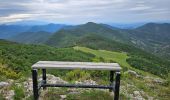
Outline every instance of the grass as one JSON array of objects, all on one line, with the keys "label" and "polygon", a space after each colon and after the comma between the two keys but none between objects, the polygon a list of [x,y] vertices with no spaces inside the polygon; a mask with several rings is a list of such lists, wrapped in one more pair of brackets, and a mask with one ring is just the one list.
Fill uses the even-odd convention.
[{"label": "grass", "polygon": [[68,95],[68,98],[67,96],[68,100],[113,100],[113,96],[111,96],[109,92],[105,92],[98,90],[88,90],[90,91],[85,91],[79,94],[74,95],[76,94],[72,94]]},{"label": "grass", "polygon": [[73,47],[75,50],[78,50],[86,53],[90,53],[96,56],[93,60],[94,62],[99,60],[96,59],[103,58],[104,60],[104,62],[115,62],[120,64],[120,65],[123,69],[123,70],[127,71],[125,70],[128,69],[133,70],[142,75],[155,77],[160,78],[157,76],[152,74],[145,71],[140,70],[135,68],[128,64],[129,63],[125,60],[129,58],[129,56],[124,52],[106,51],[108,50],[96,50],[85,47],[82,47],[77,46]]},{"label": "grass", "polygon": [[86,89],[79,91],[75,92],[71,92],[71,90],[66,88],[48,88],[48,92],[44,93],[44,95],[40,98],[43,98],[45,100],[61,100],[60,97],[61,99],[60,95],[66,95],[66,98],[63,100],[113,100],[113,95],[109,94],[111,93],[107,91],[108,92],[106,92],[99,90],[94,89],[90,89],[84,90]]},{"label": "grass", "polygon": [[[130,67],[130,66],[126,61],[127,58],[129,58],[126,53],[122,52],[117,52],[102,50],[94,50],[89,48],[83,47],[79,47],[78,46],[74,47],[75,50],[79,50],[84,52],[94,54],[97,58],[101,58],[102,57],[105,61],[106,62],[110,62],[110,61],[118,63],[123,67]],[[95,59],[94,60],[95,62]]]}]

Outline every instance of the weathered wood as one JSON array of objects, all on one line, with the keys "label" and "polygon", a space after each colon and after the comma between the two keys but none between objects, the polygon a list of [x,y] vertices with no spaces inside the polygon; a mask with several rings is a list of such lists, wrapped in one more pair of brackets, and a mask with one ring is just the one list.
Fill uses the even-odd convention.
[{"label": "weathered wood", "polygon": [[86,62],[71,62],[55,61],[40,61],[36,63],[31,67],[34,69],[79,69],[94,70],[107,70],[120,71],[121,69],[120,65],[116,63],[102,63]]}]

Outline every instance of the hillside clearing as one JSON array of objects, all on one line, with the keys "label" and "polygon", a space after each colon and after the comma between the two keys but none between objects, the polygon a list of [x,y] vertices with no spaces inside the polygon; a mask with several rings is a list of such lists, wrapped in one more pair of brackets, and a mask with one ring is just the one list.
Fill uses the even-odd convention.
[{"label": "hillside clearing", "polygon": [[[89,48],[83,47],[79,47],[78,46],[74,47],[75,50],[79,50],[84,52],[93,54],[98,58],[102,58],[106,61],[104,62],[109,62],[113,61],[120,64],[122,67],[130,67],[130,66],[126,61],[127,58],[129,58],[126,53],[117,52],[102,50],[94,50]],[[95,57],[93,60],[95,61]]]}]

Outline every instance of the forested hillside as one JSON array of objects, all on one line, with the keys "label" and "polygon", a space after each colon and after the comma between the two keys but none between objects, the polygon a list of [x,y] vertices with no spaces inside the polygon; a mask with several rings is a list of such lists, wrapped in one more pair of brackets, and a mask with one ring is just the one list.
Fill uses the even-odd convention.
[{"label": "forested hillside", "polygon": [[58,49],[51,47],[47,46],[33,45],[28,45],[20,44],[12,42],[9,42],[4,40],[0,40],[0,63],[10,69],[17,73],[23,73],[21,74],[30,73],[31,65],[40,60],[50,60],[54,61],[58,60],[71,61],[91,61],[91,58],[95,57],[91,54],[84,53],[82,52],[78,52],[76,51],[72,48],[64,48]]},{"label": "forested hillside", "polygon": [[159,24],[155,23],[148,23],[144,25],[135,29],[131,30],[124,30],[127,32],[133,37],[131,40],[133,44],[134,45],[144,50],[161,57],[166,59],[170,59],[170,44],[169,46],[170,42],[170,24],[168,23]]}]

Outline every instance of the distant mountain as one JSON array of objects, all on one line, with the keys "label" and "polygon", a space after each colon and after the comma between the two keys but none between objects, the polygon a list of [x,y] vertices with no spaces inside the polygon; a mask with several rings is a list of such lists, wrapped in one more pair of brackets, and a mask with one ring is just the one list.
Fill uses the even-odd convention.
[{"label": "distant mountain", "polygon": [[139,23],[113,23],[109,24],[110,26],[115,27],[122,29],[134,29],[141,26],[145,24],[144,22],[142,23],[143,22]]},{"label": "distant mountain", "polygon": [[[151,39],[163,42],[170,42],[170,24],[166,23],[160,24],[153,23],[149,23],[147,24],[146,24],[142,26],[135,29],[136,31],[143,32],[142,36],[145,38]],[[137,33],[136,35],[138,35]]]},{"label": "distant mountain", "polygon": [[33,26],[29,26],[15,25],[0,25],[0,39],[6,39],[10,37],[14,36],[22,32],[24,32],[31,28]]},{"label": "distant mountain", "polygon": [[42,31],[51,33],[51,34],[57,31],[66,26],[67,25],[57,24],[48,24],[46,25],[33,25],[35,26],[31,25],[23,25],[25,26],[21,25],[0,25],[0,39],[6,39],[18,36],[18,34],[25,32],[37,32]]},{"label": "distant mountain", "polygon": [[126,44],[132,45],[147,51],[152,53],[158,56],[160,56],[164,58],[170,59],[170,50],[169,52],[170,47],[170,43],[169,28],[170,30],[169,24],[159,24],[149,23],[134,29],[121,29],[113,27],[108,25],[102,24],[98,24],[91,22],[87,23],[82,25],[74,26],[62,29],[56,33],[46,41],[46,44],[53,46],[60,47],[64,47],[74,45],[76,45],[83,37],[88,35],[89,36],[93,34],[98,35],[105,38],[119,42]]},{"label": "distant mountain", "polygon": [[124,32],[120,30],[115,29],[115,30],[110,28],[110,27],[100,24],[97,24],[92,22],[88,22],[88,23],[80,25],[67,28],[62,29],[54,34],[51,38],[48,39],[50,40],[47,40],[46,44],[59,47],[68,46],[73,44],[84,36],[88,34],[95,34],[100,35],[104,37],[108,37],[106,38],[114,40],[121,42],[126,42],[124,41],[128,42],[129,41],[128,38],[130,37],[126,36],[129,34],[124,34]]},{"label": "distant mountain", "polygon": [[152,53],[156,55],[162,56],[164,58],[170,59],[170,24],[166,23],[161,24],[153,23],[150,23],[146,24],[142,26],[132,30],[126,30],[126,32],[128,32],[132,36],[131,40],[134,45],[143,49]]},{"label": "distant mountain", "polygon": [[14,41],[19,43],[34,44],[41,44],[45,42],[52,34],[51,34],[47,32],[42,31],[38,32],[27,32],[21,33],[15,36],[8,39],[9,40]]},{"label": "distant mountain", "polygon": [[67,25],[59,24],[54,24],[50,23],[52,24],[42,25],[37,25],[32,27],[27,31],[32,32],[34,32],[43,31],[52,33],[57,31],[66,26]]}]

